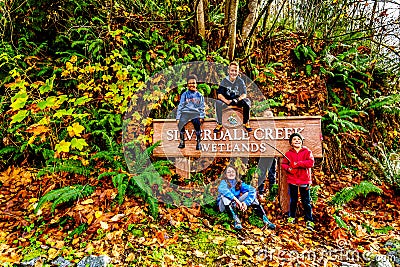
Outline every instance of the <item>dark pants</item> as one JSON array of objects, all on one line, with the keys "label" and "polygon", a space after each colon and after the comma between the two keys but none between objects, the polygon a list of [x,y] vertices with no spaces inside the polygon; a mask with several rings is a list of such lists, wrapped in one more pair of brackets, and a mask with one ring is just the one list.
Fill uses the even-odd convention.
[{"label": "dark pants", "polygon": [[[276,158],[267,158],[263,157],[259,159],[258,168],[259,168],[261,173],[260,174],[258,180],[258,190],[259,194],[264,194],[266,176],[267,178],[268,176],[269,188],[271,190],[272,186],[276,183],[276,168],[277,162]],[[268,175],[267,177],[267,170],[268,171]]]},{"label": "dark pants", "polygon": [[[201,133],[201,123],[199,118],[194,118],[190,120],[192,123],[196,132],[196,135],[200,135]],[[179,122],[178,128],[180,132],[181,133],[185,133],[185,126],[189,120],[185,118],[182,116],[180,121]]]},{"label": "dark pants", "polygon": [[305,220],[308,221],[313,221],[312,212],[311,202],[310,197],[310,186],[308,185],[305,187],[289,184],[290,205],[289,216],[295,218],[296,216],[297,205],[298,199],[298,190],[300,189],[301,202],[302,202],[305,215]]},{"label": "dark pants", "polygon": [[[243,123],[245,124],[249,121],[250,115],[250,111],[251,103],[250,99],[246,98],[241,100],[235,105],[230,105],[233,106],[242,107],[243,109]],[[223,102],[219,100],[216,100],[215,105],[216,109],[217,121],[218,124],[222,124],[222,110],[227,107],[229,106]]]}]

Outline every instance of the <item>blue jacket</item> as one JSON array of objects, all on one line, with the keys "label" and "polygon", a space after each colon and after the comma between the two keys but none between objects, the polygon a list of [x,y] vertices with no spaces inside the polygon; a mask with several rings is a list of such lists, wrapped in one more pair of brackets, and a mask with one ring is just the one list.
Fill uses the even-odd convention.
[{"label": "blue jacket", "polygon": [[196,91],[187,90],[181,95],[180,102],[177,109],[177,113],[176,120],[180,120],[182,113],[197,113],[200,119],[205,117],[205,107],[204,98],[203,96],[200,92]]},{"label": "blue jacket", "polygon": [[[218,204],[220,200],[222,195],[231,200],[235,197],[239,199],[239,197],[243,194],[248,192],[248,194],[247,198],[243,201],[247,206],[251,205],[254,201],[256,197],[256,191],[254,187],[243,182],[242,183],[241,188],[238,190],[235,189],[236,180],[222,180],[218,188],[219,195],[218,196],[217,202]],[[227,182],[228,182],[232,185],[229,189]]]}]

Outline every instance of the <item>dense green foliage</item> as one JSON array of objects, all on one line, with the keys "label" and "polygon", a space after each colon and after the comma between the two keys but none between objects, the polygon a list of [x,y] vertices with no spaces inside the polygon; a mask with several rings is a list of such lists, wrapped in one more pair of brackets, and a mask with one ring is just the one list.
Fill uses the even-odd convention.
[{"label": "dense green foliage", "polygon": [[[4,169],[14,164],[32,166],[40,169],[38,176],[50,173],[67,173],[72,175],[101,177],[110,176],[119,193],[116,199],[121,204],[126,193],[136,193],[147,199],[152,215],[157,217],[157,205],[152,197],[154,184],[161,185],[160,175],[166,175],[167,162],[153,163],[155,171],[144,168],[153,148],[145,150],[151,140],[144,127],[138,127],[133,136],[142,143],[135,143],[131,167],[125,160],[122,137],[123,117],[129,105],[136,106],[142,97],[154,100],[153,116],[162,118],[172,109],[176,107],[179,88],[173,88],[171,92],[146,91],[146,83],[152,75],[169,66],[194,61],[212,61],[226,64],[225,43],[212,37],[201,38],[196,35],[193,6],[188,1],[144,2],[119,0],[105,3],[97,1],[49,1],[20,1],[0,5],[3,14],[0,21],[1,30],[0,59],[2,91],[0,102],[0,168]],[[374,46],[367,34],[343,35],[350,16],[334,16],[336,9],[345,7],[345,1],[337,1],[337,7],[321,5],[314,17],[321,23],[312,23],[313,16],[306,16],[300,28],[296,26],[297,17],[289,15],[265,19],[264,28],[256,37],[254,51],[261,48],[256,46],[291,37],[291,33],[298,33],[298,45],[292,49],[294,67],[259,55],[249,56],[240,45],[236,53],[237,58],[261,86],[273,89],[275,72],[289,69],[302,79],[310,79],[316,75],[326,82],[327,97],[320,107],[323,118],[323,132],[328,141],[327,156],[332,163],[326,166],[327,171],[336,171],[357,161],[359,155],[371,161],[364,164],[366,179],[369,175],[378,182],[386,182],[395,187],[399,187],[398,153],[400,148],[399,133],[399,97],[398,78],[394,69],[387,70],[377,54],[370,53]],[[80,193],[78,186],[57,189],[42,197],[41,202],[54,201],[53,206],[89,193]],[[208,10],[208,31],[218,33],[223,20],[223,3],[210,3]],[[283,100],[277,91],[269,103],[280,115],[299,115],[281,104]],[[146,126],[152,122],[136,113],[137,125]],[[378,142],[391,148],[389,153],[372,144]],[[245,12],[239,12],[239,28],[243,22]],[[211,95],[211,88],[206,86],[201,89]],[[382,171],[380,176],[372,175],[377,168]],[[264,111],[260,103],[255,112]],[[66,189],[71,195],[59,195]],[[299,76],[302,69],[306,75]]]}]

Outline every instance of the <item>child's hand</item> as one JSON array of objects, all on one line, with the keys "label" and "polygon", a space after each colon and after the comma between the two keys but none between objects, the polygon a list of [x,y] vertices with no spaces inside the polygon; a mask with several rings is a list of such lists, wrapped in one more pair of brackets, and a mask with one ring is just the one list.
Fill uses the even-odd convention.
[{"label": "child's hand", "polygon": [[239,206],[240,210],[242,211],[246,211],[247,209],[247,205],[243,202],[241,202]]},{"label": "child's hand", "polygon": [[291,163],[290,161],[290,166],[292,169],[297,168],[297,164],[299,163],[293,161]]}]

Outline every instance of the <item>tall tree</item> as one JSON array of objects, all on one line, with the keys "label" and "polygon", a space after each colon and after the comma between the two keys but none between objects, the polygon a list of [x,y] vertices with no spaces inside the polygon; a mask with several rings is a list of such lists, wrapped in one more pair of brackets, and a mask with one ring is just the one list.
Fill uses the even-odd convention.
[{"label": "tall tree", "polygon": [[202,38],[205,38],[206,31],[205,28],[205,17],[204,0],[198,0],[197,4],[196,5],[196,17],[198,34],[202,36]]},{"label": "tall tree", "polygon": [[248,8],[249,13],[248,14],[244,21],[242,28],[242,36],[243,40],[246,40],[250,33],[252,28],[253,28],[256,21],[257,16],[259,7],[259,0],[248,0],[247,6]]},{"label": "tall tree", "polygon": [[227,29],[228,35],[228,51],[227,55],[230,61],[234,59],[236,42],[236,32],[238,4],[240,2],[237,0],[227,0],[225,8],[225,28]]}]

